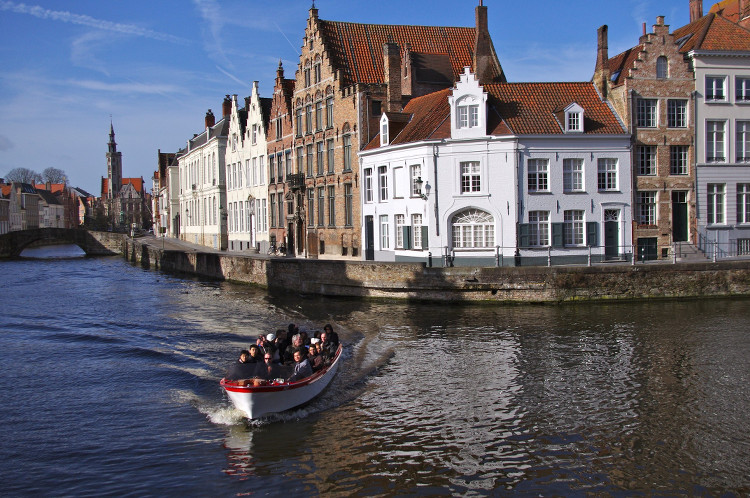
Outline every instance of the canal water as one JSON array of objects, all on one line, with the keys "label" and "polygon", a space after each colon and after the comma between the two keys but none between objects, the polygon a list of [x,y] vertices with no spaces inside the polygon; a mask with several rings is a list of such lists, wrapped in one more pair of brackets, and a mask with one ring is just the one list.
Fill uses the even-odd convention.
[{"label": "canal water", "polygon": [[[0,380],[0,489],[4,496],[226,496],[250,494],[266,496],[513,495],[750,495],[750,300],[737,299],[550,306],[477,306],[325,299],[293,294],[275,295],[247,286],[203,281],[144,270],[119,258],[63,258],[57,248],[50,258],[0,262],[0,360],[3,370]],[[258,422],[247,422],[232,407],[217,383],[228,365],[258,335],[292,323],[313,329],[332,322],[346,345],[340,372],[325,393],[306,407]]]}]

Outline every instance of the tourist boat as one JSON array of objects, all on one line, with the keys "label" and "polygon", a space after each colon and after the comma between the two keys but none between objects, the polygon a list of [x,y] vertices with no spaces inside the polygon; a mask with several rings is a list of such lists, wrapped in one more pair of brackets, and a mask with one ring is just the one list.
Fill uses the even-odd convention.
[{"label": "tourist boat", "polygon": [[294,382],[285,382],[280,379],[272,381],[267,381],[256,379],[230,380],[222,379],[220,385],[225,391],[236,408],[246,414],[249,419],[256,419],[268,414],[281,412],[299,406],[308,402],[320,394],[329,384],[337,371],[342,349],[340,344],[331,364],[315,373],[311,376]]}]

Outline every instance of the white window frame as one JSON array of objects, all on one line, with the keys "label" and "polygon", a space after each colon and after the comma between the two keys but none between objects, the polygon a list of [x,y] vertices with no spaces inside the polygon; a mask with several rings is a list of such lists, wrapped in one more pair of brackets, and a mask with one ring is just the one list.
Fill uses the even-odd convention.
[{"label": "white window frame", "polygon": [[373,202],[373,168],[364,168],[364,202],[369,203]]},{"label": "white window frame", "polygon": [[727,89],[726,84],[727,80],[727,76],[707,75],[705,78],[705,102],[727,102]]},{"label": "white window frame", "polygon": [[585,210],[564,210],[564,224],[563,228],[564,240],[564,246],[583,246],[585,243],[584,233],[585,221]]},{"label": "white window frame", "polygon": [[639,176],[655,176],[657,173],[657,147],[653,145],[638,145],[636,148],[636,152],[637,172]]},{"label": "white window frame", "polygon": [[708,225],[721,225],[725,224],[725,211],[726,201],[725,203],[726,188],[726,184],[708,183],[706,197],[707,213],[706,220]]},{"label": "white window frame", "polygon": [[477,249],[481,250],[490,249],[495,246],[495,225],[493,216],[489,213],[485,211],[477,209],[469,209],[458,213],[451,218],[452,240],[452,245],[454,249]]},{"label": "white window frame", "polygon": [[618,175],[619,161],[615,158],[599,158],[597,162],[597,173],[598,171],[597,181],[598,191],[602,192],[611,191],[618,191],[619,173]]},{"label": "white window frame", "polygon": [[463,105],[459,104],[457,107],[457,129],[473,128],[479,126],[479,104],[467,104]]},{"label": "white window frame", "polygon": [[688,123],[688,100],[684,99],[668,99],[667,104],[667,128],[686,128]]},{"label": "white window frame", "polygon": [[536,247],[548,247],[550,244],[550,211],[529,211],[528,215],[529,233],[529,246]]},{"label": "white window frame", "polygon": [[423,218],[421,213],[416,213],[411,215],[412,227],[412,249],[419,250],[423,249],[422,242],[422,234]]},{"label": "white window frame", "polygon": [[394,214],[395,236],[395,249],[404,249],[404,242],[403,235],[405,223],[405,214]]},{"label": "white window frame", "polygon": [[736,132],[735,158],[737,163],[746,163],[750,162],[750,121],[746,120],[738,120],[735,122]]},{"label": "white window frame", "polygon": [[750,77],[737,76],[735,80],[735,102],[740,103],[750,103]]},{"label": "white window frame", "polygon": [[389,249],[389,226],[388,215],[380,215],[380,250]]},{"label": "white window frame", "polygon": [[636,196],[637,213],[638,217],[637,221],[639,225],[656,225],[656,209],[657,205],[656,200],[656,191],[638,191]]},{"label": "white window frame", "polygon": [[658,99],[646,98],[639,98],[637,101],[636,121],[638,128],[656,128],[658,125]]},{"label": "white window frame", "polygon": [[564,192],[581,192],[585,191],[584,180],[584,160],[580,158],[565,158],[563,161],[563,186]]},{"label": "white window frame", "polygon": [[672,145],[670,148],[670,175],[689,175],[689,145]]},{"label": "white window frame", "polygon": [[706,140],[706,163],[725,163],[727,159],[726,146],[727,146],[726,135],[726,126],[727,122],[724,120],[706,120],[706,130],[705,134]]},{"label": "white window frame", "polygon": [[739,183],[736,185],[737,191],[737,218],[736,222],[739,224],[750,224],[750,183]]},{"label": "white window frame", "polygon": [[418,181],[422,181],[421,174],[421,164],[414,164],[410,166],[410,173],[411,197],[418,197],[422,195],[421,185]]},{"label": "white window frame", "polygon": [[549,171],[549,159],[527,159],[527,184],[528,192],[550,192]]},{"label": "white window frame", "polygon": [[378,166],[378,190],[379,194],[378,199],[379,201],[383,202],[388,200],[388,170],[387,166]]},{"label": "white window frame", "polygon": [[460,173],[460,188],[461,194],[475,194],[481,192],[482,188],[482,182],[481,165],[479,161],[465,161],[460,163],[459,167]]}]

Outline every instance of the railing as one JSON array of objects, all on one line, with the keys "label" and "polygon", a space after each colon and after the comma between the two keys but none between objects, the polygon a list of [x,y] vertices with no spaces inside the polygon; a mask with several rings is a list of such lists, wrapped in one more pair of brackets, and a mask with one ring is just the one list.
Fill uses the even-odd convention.
[{"label": "railing", "polygon": [[287,181],[289,188],[293,190],[300,189],[305,189],[305,178],[303,174],[299,173],[297,174],[287,174]]},{"label": "railing", "polygon": [[740,238],[732,240],[722,241],[717,240],[717,238],[706,233],[698,233],[698,248],[704,252],[708,258],[715,262],[721,259],[738,258],[746,258],[750,257],[750,238]]}]

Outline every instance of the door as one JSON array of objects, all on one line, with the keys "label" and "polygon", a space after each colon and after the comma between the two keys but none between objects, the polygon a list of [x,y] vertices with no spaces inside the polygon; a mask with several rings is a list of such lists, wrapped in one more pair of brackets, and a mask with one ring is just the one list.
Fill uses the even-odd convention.
[{"label": "door", "polygon": [[294,223],[289,223],[287,230],[287,255],[295,255],[295,250]]},{"label": "door", "polygon": [[683,242],[688,241],[688,215],[687,192],[683,191],[672,191],[672,224],[673,230],[672,237],[674,242]]},{"label": "door", "polygon": [[365,216],[365,260],[374,260],[374,221],[373,216]]},{"label": "door", "polygon": [[605,210],[604,234],[605,250],[605,259],[607,260],[620,259],[620,251],[619,242],[620,238],[619,231],[619,210]]}]

